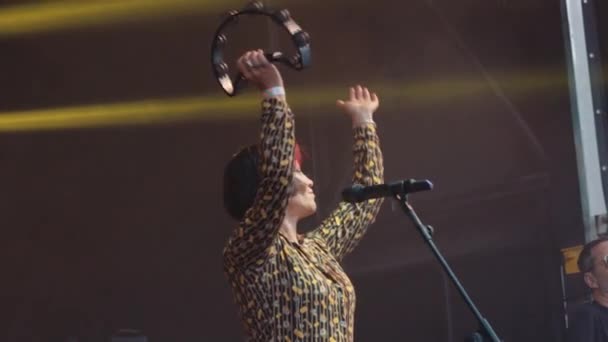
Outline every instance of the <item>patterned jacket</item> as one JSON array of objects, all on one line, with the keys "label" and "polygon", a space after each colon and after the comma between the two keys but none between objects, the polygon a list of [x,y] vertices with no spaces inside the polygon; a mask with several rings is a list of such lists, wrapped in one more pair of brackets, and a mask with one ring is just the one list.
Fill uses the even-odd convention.
[{"label": "patterned jacket", "polygon": [[[228,240],[224,250],[224,267],[243,321],[248,338],[252,341],[354,341],[354,329],[355,292],[352,284],[340,265],[342,258],[354,249],[379,211],[382,200],[370,200],[358,204],[340,203],[337,209],[317,228],[303,236],[298,243],[292,243],[279,233],[279,228],[283,220],[289,196],[288,189],[292,180],[295,133],[294,115],[285,102],[275,99],[265,99],[262,104],[262,126],[260,138],[261,181],[254,203]],[[354,129],[354,168],[353,183],[368,185],[383,183],[383,161],[375,125],[368,124]]]}]

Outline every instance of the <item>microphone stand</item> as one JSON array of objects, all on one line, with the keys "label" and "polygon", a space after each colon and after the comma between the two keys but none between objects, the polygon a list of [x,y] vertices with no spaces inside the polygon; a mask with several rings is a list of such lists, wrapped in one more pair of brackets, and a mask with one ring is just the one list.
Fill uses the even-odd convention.
[{"label": "microphone stand", "polygon": [[497,342],[501,341],[491,326],[487,319],[485,319],[475,305],[439,250],[432,238],[433,231],[431,226],[425,225],[416,214],[413,208],[408,202],[407,194],[403,190],[403,193],[394,194],[395,199],[400,203],[404,212],[412,221],[419,231],[423,239],[430,248],[442,267],[458,290],[459,293],[479,323],[480,327],[478,331],[473,333],[467,338],[466,342],[483,342],[488,341]]}]

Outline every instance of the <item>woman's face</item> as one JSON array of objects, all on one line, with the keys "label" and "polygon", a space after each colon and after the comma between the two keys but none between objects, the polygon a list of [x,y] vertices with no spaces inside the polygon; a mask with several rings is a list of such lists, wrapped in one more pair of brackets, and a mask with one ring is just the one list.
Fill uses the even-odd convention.
[{"label": "woman's face", "polygon": [[299,163],[295,162],[293,177],[293,191],[288,202],[288,211],[294,215],[301,219],[310,216],[316,212],[316,207],[315,196],[313,190],[313,181],[306,176],[301,170]]}]

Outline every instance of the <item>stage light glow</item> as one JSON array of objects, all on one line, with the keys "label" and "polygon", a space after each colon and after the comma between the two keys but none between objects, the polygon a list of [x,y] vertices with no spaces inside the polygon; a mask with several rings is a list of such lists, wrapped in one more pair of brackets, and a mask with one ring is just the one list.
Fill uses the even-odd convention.
[{"label": "stage light glow", "polygon": [[[238,120],[257,117],[259,97],[254,91],[229,99],[219,89],[216,96],[199,96],[165,99],[152,99],[121,103],[112,103],[76,106],[63,108],[37,109],[24,111],[0,112],[0,132],[10,132],[65,129],[127,125],[142,125],[159,123],[208,120],[213,121]],[[481,97],[491,100],[495,95],[488,82],[480,79],[463,79],[421,81],[410,84],[392,84],[371,82],[367,85],[380,95],[383,108],[392,109],[405,103],[415,106],[434,106],[441,103],[464,100],[477,100]],[[567,85],[567,79],[558,73],[539,73],[516,76],[508,74],[496,80],[501,88],[512,96],[523,97],[535,96],[538,92],[564,89]],[[314,108],[327,108],[334,105],[336,99],[346,97],[346,88],[342,86],[321,88],[301,88],[289,87],[288,92],[288,101],[293,109],[302,109],[309,112],[298,114],[308,116],[318,112]]]},{"label": "stage light glow", "polygon": [[124,1],[90,0],[88,1],[47,1],[0,7],[0,37],[85,27],[89,26],[113,24],[123,22],[137,22],[145,19],[162,18],[199,12],[220,13],[235,6],[242,6],[243,2],[234,0],[128,0]]}]

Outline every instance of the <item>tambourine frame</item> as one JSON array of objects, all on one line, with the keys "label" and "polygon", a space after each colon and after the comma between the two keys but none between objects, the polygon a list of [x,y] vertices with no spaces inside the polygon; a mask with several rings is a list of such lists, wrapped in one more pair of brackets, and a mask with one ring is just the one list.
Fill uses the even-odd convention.
[{"label": "tambourine frame", "polygon": [[291,57],[286,56],[281,52],[264,52],[266,58],[271,62],[279,62],[295,70],[301,70],[307,67],[311,64],[311,52],[309,35],[292,19],[288,11],[284,9],[275,11],[268,9],[261,3],[256,1],[251,3],[243,9],[239,11],[230,11],[227,16],[218,27],[213,40],[211,50],[211,61],[214,74],[220,85],[226,94],[231,97],[237,95],[242,88],[244,88],[246,81],[241,73],[237,73],[232,79],[230,76],[228,64],[223,60],[224,54],[223,49],[227,42],[227,37],[223,32],[229,25],[236,24],[239,16],[248,15],[261,15],[269,17],[276,23],[283,27],[290,35],[298,53]]}]

